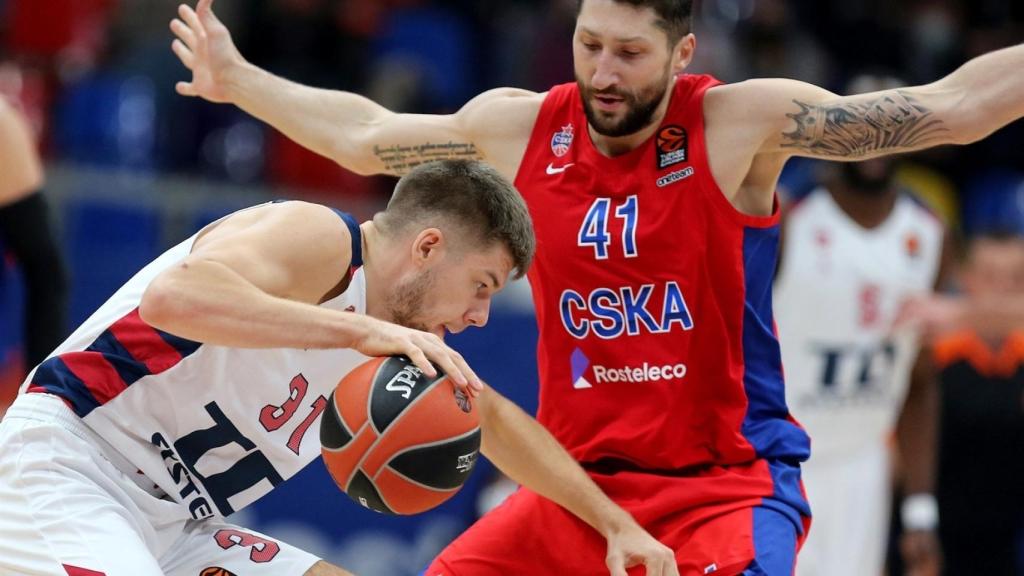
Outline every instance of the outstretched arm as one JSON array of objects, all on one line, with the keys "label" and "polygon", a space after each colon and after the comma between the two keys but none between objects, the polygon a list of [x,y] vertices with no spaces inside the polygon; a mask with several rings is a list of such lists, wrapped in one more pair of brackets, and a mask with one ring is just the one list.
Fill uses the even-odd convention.
[{"label": "outstretched arm", "polygon": [[724,87],[712,93],[722,115],[730,114],[743,137],[754,143],[754,154],[804,156],[835,160],[861,160],[889,154],[907,152],[945,144],[964,144],[976,141],[1024,115],[1024,63],[1024,44],[974,58],[949,75],[931,84],[849,96],[838,96],[826,90],[802,82],[780,79],[759,79]]},{"label": "outstretched arm", "polygon": [[482,434],[482,452],[503,472],[513,480],[562,506],[602,534],[608,541],[607,565],[612,576],[625,576],[627,567],[645,565],[649,576],[678,576],[678,569],[673,552],[652,537],[626,512],[609,499],[547,430],[513,403],[490,388],[485,388],[479,397]]},{"label": "outstretched arm", "polygon": [[508,178],[513,179],[526,147],[543,95],[516,89],[496,89],[477,96],[454,115],[397,114],[357,94],[312,88],[277,77],[248,63],[234,46],[229,32],[212,11],[213,0],[200,0],[195,10],[186,5],[179,5],[179,17],[170,23],[176,37],[171,48],[192,74],[192,81],[178,83],[177,91],[184,95],[201,97],[214,102],[232,103],[276,128],[295,141],[357,173],[403,175],[418,164],[433,160],[461,158],[487,160]]}]

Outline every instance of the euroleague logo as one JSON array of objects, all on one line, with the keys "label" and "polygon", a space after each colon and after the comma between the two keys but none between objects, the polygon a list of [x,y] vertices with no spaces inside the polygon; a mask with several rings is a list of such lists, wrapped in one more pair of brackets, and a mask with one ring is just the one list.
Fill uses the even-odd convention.
[{"label": "euroleague logo", "polygon": [[554,134],[551,140],[551,148],[554,155],[560,158],[567,154],[572,144],[574,137],[574,126],[570,123]]},{"label": "euroleague logo", "polygon": [[688,157],[688,135],[685,129],[676,125],[669,125],[662,128],[658,133],[656,137],[657,158],[657,169],[659,170],[687,161]]}]

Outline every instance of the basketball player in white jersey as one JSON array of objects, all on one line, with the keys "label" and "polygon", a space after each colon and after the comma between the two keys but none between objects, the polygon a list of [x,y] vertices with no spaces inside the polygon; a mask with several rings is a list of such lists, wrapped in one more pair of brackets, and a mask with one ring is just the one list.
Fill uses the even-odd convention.
[{"label": "basketball player in white jersey", "polygon": [[[446,161],[422,165],[401,180],[386,210],[359,226],[349,215],[299,201],[261,205],[229,215],[168,251],[137,273],[29,375],[20,395],[0,425],[0,574],[94,576],[231,574],[259,576],[344,575],[349,574],[281,541],[226,523],[223,517],[252,503],[320,456],[317,421],[340,377],[371,356],[406,354],[428,375],[436,374],[431,360],[476,397],[481,418],[483,452],[512,478],[541,492],[587,521],[608,539],[611,573],[624,575],[626,566],[647,563],[649,574],[676,576],[669,552],[608,499],[543,428],[514,405],[483,385],[462,358],[442,342],[443,334],[486,324],[491,299],[514,271],[517,277],[526,272],[534,252],[533,228],[524,204],[509,182],[478,161]],[[344,514],[348,501],[340,496],[338,502],[295,503],[331,507],[331,513]]]},{"label": "basketball player in white jersey", "polygon": [[[876,576],[883,573],[891,499],[890,439],[902,411],[899,433],[908,496],[903,520],[909,530],[903,544],[905,560],[914,575],[937,574],[936,505],[932,495],[936,406],[934,385],[914,334],[905,330],[894,332],[893,326],[902,304],[909,298],[930,292],[937,283],[944,251],[944,228],[938,219],[893,183],[895,159],[882,159],[836,165],[834,181],[813,191],[787,211],[774,302],[787,381],[787,405],[813,439],[811,459],[804,465],[804,482],[814,515],[813,529],[799,557],[798,576]],[[854,84],[854,91],[896,88],[895,82],[861,76]]]}]

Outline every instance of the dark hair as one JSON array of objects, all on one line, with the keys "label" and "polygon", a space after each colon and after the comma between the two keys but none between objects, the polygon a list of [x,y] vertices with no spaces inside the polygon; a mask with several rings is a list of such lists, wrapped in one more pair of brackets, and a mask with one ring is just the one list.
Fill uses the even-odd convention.
[{"label": "dark hair", "polygon": [[511,183],[493,168],[479,161],[465,160],[442,160],[419,165],[400,179],[385,211],[375,216],[374,220],[385,234],[400,234],[413,225],[426,225],[449,230],[453,225],[468,234],[467,244],[488,247],[497,242],[504,244],[512,257],[515,270],[515,278],[520,278],[526,273],[532,261],[535,249],[535,240],[531,217],[523,200]]},{"label": "dark hair", "polygon": [[[681,38],[690,33],[692,26],[692,10],[693,0],[612,0],[621,4],[628,4],[635,7],[649,7],[653,9],[658,17],[657,26],[664,30],[668,38],[670,46],[674,46]],[[577,17],[581,11],[584,0],[577,0]]]}]

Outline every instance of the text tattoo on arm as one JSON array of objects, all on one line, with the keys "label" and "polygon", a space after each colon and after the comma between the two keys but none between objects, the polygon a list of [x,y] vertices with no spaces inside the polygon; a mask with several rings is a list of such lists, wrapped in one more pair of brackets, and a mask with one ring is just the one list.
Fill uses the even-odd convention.
[{"label": "text tattoo on arm", "polygon": [[940,119],[906,92],[895,89],[870,100],[847,102],[840,104],[810,104],[794,99],[801,111],[786,115],[797,123],[795,131],[783,133],[783,148],[793,148],[819,156],[842,158],[864,158],[872,156],[877,152],[898,152],[941,143],[943,134],[949,131]]},{"label": "text tattoo on arm", "polygon": [[404,175],[420,164],[437,160],[456,159],[483,160],[483,156],[472,142],[428,142],[417,145],[406,145],[374,146],[373,150],[374,154],[384,165],[386,170],[397,175]]}]

